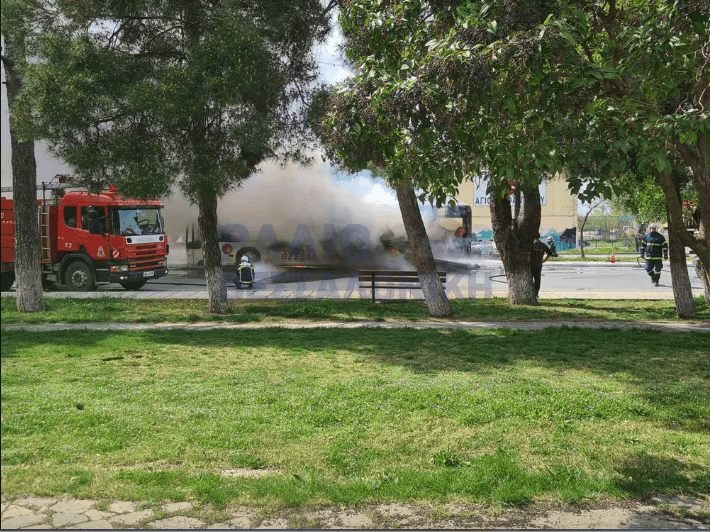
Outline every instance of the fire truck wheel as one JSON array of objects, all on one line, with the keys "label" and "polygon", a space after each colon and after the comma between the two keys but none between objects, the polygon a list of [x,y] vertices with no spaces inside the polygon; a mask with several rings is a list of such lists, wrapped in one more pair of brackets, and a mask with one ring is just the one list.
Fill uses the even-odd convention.
[{"label": "fire truck wheel", "polygon": [[0,277],[1,291],[8,291],[12,286],[15,280],[15,276],[13,272],[3,272]]},{"label": "fire truck wheel", "polygon": [[72,291],[78,291],[82,292],[96,290],[96,285],[93,273],[89,265],[82,261],[76,261],[69,265],[66,271],[65,279],[65,283],[68,289]]},{"label": "fire truck wheel", "polygon": [[141,281],[126,282],[122,282],[120,283],[123,288],[127,290],[138,290],[142,288],[146,283],[148,281],[144,280],[139,280]]}]

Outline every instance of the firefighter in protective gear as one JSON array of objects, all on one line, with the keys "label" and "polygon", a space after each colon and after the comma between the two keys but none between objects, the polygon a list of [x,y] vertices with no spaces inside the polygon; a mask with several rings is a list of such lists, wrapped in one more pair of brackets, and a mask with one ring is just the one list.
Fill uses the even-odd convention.
[{"label": "firefighter in protective gear", "polygon": [[462,227],[458,227],[455,233],[454,240],[454,247],[460,251],[464,251],[467,245],[466,230]]},{"label": "firefighter in protective gear", "polygon": [[252,287],[254,280],[254,267],[250,262],[248,257],[245,254],[242,258],[241,262],[237,268],[237,276],[235,282],[237,288],[241,288],[243,284],[248,287]]},{"label": "firefighter in protective gear", "polygon": [[653,286],[659,286],[660,273],[662,268],[662,259],[668,259],[668,244],[664,236],[658,232],[658,226],[654,224],[650,226],[650,232],[643,238],[640,248],[641,255],[646,261],[646,270],[651,279]]},{"label": "firefighter in protective gear", "polygon": [[552,249],[540,240],[540,236],[539,233],[533,241],[533,242],[530,254],[530,261],[531,273],[533,278],[536,297],[538,297],[541,284],[541,278],[542,266],[551,256],[556,257],[558,256],[556,248]]},{"label": "firefighter in protective gear", "polygon": [[551,253],[547,257],[548,259],[550,255],[551,256],[557,257],[558,256],[554,239],[552,236],[548,236],[546,244],[548,248],[549,248]]}]

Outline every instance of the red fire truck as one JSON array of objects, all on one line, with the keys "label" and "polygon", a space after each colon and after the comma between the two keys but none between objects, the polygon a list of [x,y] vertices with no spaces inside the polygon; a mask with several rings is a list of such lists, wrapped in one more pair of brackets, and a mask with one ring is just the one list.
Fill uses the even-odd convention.
[{"label": "red fire truck", "polygon": [[[161,212],[163,206],[160,201],[122,198],[114,186],[98,194],[69,189],[60,179],[40,186],[42,198],[37,200],[41,239],[43,284],[59,283],[74,291],[92,291],[101,283],[119,283],[127,290],[139,290],[149,280],[167,275],[168,241]],[[14,266],[15,256],[13,199],[1,198],[2,291],[8,290],[15,281]]]}]

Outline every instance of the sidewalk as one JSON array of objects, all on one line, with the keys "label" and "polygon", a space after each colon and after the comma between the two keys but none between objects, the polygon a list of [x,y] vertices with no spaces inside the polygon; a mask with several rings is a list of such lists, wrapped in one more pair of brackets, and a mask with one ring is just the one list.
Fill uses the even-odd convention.
[{"label": "sidewalk", "polygon": [[710,324],[695,322],[636,322],[614,321],[574,321],[570,320],[560,321],[502,321],[482,322],[462,321],[454,318],[440,321],[423,320],[417,321],[373,321],[369,320],[353,321],[318,320],[292,320],[238,323],[211,322],[183,323],[88,323],[66,324],[11,325],[3,326],[2,330],[22,330],[30,332],[41,332],[67,330],[96,330],[106,331],[129,330],[168,330],[179,329],[212,330],[242,330],[274,328],[291,329],[335,328],[343,329],[378,328],[384,329],[405,328],[423,329],[427,328],[444,329],[506,329],[532,331],[549,328],[572,327],[587,329],[615,329],[620,330],[643,329],[671,332],[689,332],[710,333]]},{"label": "sidewalk", "polygon": [[467,504],[424,505],[386,503],[361,505],[355,508],[327,507],[287,509],[264,515],[256,508],[228,507],[219,510],[192,502],[150,504],[133,501],[109,501],[48,497],[25,497],[2,501],[1,529],[171,529],[365,529],[513,529],[708,529],[708,523],[689,516],[710,510],[708,501],[692,497],[659,495],[644,501],[619,501],[576,506],[541,502],[497,512],[481,505]]}]

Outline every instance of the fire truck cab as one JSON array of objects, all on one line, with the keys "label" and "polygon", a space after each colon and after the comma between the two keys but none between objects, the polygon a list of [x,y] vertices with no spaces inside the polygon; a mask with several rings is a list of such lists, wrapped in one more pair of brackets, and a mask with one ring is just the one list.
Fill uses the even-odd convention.
[{"label": "fire truck cab", "polygon": [[[163,206],[160,201],[129,199],[122,197],[113,186],[98,194],[81,191],[67,191],[60,187],[43,187],[43,198],[38,200],[38,218],[41,236],[43,283],[63,283],[71,291],[92,291],[101,283],[119,283],[127,290],[139,289],[149,280],[167,275],[168,242],[161,211]],[[13,201],[2,197],[2,290],[8,290],[14,281],[14,261],[15,255]],[[48,190],[51,197],[46,198]]]}]

